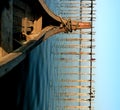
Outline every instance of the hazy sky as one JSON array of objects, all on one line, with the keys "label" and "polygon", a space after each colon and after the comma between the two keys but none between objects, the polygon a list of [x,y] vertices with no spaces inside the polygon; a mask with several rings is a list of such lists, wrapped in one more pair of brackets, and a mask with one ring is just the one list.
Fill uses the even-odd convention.
[{"label": "hazy sky", "polygon": [[120,47],[119,49],[120,45],[120,0],[97,0],[97,6],[96,4],[97,13],[96,11],[97,16],[96,25],[96,46],[97,44],[96,51],[96,60],[97,58],[96,67],[97,67],[96,70],[96,110],[120,110]]}]

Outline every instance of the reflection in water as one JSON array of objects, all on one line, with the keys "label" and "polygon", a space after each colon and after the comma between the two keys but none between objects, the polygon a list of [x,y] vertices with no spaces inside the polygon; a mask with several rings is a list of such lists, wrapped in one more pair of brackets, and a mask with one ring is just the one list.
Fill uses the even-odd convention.
[{"label": "reflection in water", "polygon": [[[78,34],[69,34],[61,33],[63,34],[56,35],[50,38],[49,39],[38,46],[33,50],[31,52],[29,56],[30,63],[29,64],[29,74],[26,81],[24,97],[23,110],[61,110],[65,109],[64,107],[74,106],[78,106],[80,101],[81,100],[73,101],[71,100],[74,99],[79,99],[80,95],[81,94],[76,94],[81,91],[77,88],[77,87],[80,83],[76,81],[77,82],[69,82],[59,81],[68,79],[73,80],[79,80],[79,74],[63,74],[66,73],[79,73],[81,69],[77,68],[61,68],[61,66],[66,66],[64,65],[71,66],[77,66],[80,64],[79,60],[75,62],[67,62],[61,61],[58,59],[79,59],[80,57],[81,56],[77,55],[55,54],[62,52],[62,53],[71,51],[78,52],[81,50],[78,48],[61,48],[61,46],[74,44],[72,45],[79,45],[80,41],[74,41],[72,42],[68,41],[60,40],[57,38],[78,38],[81,36]],[[55,13],[62,16],[68,17],[68,18],[72,16],[74,20],[75,15],[76,16],[78,20],[80,16],[79,11],[80,13],[80,8],[76,9],[76,14],[68,13],[71,8],[70,7],[71,4],[66,8],[62,6],[60,8],[60,4],[64,4],[64,0],[45,0],[47,4],[51,9]],[[76,84],[76,88],[65,88],[62,86],[75,86]],[[89,88],[84,90],[80,90],[83,92],[89,93]],[[83,96],[89,99],[89,95],[85,96],[87,94],[83,94]],[[78,0],[77,1],[77,5],[81,6]],[[90,105],[88,104],[84,104],[83,102],[82,106],[86,105]],[[64,12],[64,10],[66,10],[66,14],[62,12]],[[82,72],[87,72],[85,71],[84,71]],[[83,79],[85,79],[84,76]],[[75,94],[73,95],[70,94]]]}]

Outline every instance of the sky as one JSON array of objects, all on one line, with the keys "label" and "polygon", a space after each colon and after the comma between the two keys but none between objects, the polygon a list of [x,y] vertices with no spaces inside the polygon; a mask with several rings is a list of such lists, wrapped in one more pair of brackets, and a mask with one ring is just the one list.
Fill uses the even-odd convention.
[{"label": "sky", "polygon": [[96,110],[120,110],[120,48],[119,50],[120,44],[120,21],[120,0],[96,0],[97,5],[96,6],[96,11],[97,9],[96,16],[97,20],[96,21],[96,27],[95,25],[96,31],[96,50],[95,48],[96,54],[96,85],[96,93],[95,104]]}]

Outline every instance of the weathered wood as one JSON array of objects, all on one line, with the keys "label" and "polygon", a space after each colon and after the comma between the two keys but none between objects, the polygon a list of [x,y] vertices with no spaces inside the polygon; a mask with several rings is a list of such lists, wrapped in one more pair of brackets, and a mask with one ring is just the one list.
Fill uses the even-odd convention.
[{"label": "weathered wood", "polygon": [[67,80],[63,79],[65,80],[62,79],[58,81],[63,82],[94,82],[94,80],[71,80],[65,79]]},{"label": "weathered wood", "polygon": [[[85,109],[83,110],[88,109],[91,107],[89,106],[64,106],[64,108],[69,109]],[[91,110],[94,108],[92,106],[92,109]]]},{"label": "weathered wood", "polygon": [[57,40],[59,40],[63,41],[61,40],[66,41],[95,41],[95,39],[87,38],[60,38],[62,39],[58,38]]},{"label": "weathered wood", "polygon": [[73,59],[63,58],[59,58],[61,59],[56,59],[63,62],[95,62],[95,60],[93,59]]},{"label": "weathered wood", "polygon": [[0,47],[1,45],[0,49],[1,47],[0,52],[0,57],[3,57],[4,56],[13,50],[13,44],[12,46],[13,42],[12,33],[13,24],[12,26],[13,22],[13,11],[12,2],[13,4],[12,0],[11,0],[8,2],[9,8],[4,8],[1,15],[1,31],[0,35],[1,33],[0,37],[1,35],[0,41],[1,42],[0,45],[1,43]]},{"label": "weathered wood", "polygon": [[[40,33],[42,30],[42,17],[38,18],[40,19],[34,21],[33,26],[33,30],[32,30],[30,35],[29,35],[25,32],[24,32],[25,30],[26,32],[26,28],[28,27],[23,28],[25,29],[24,31],[23,32],[23,34],[25,34],[27,42],[28,41],[35,39],[33,38],[37,36],[36,35]],[[24,21],[23,19],[23,24],[25,24]],[[31,25],[32,25],[32,24],[31,23]],[[28,25],[27,24],[27,26],[28,26]]]},{"label": "weathered wood", "polygon": [[54,54],[59,54],[64,55],[62,54],[69,55],[95,55],[95,53],[87,52],[78,52],[80,53],[76,52],[58,52],[60,53],[56,53]]},{"label": "weathered wood", "polygon": [[3,59],[0,59],[0,77],[1,77],[11,70],[22,61],[23,61],[23,60],[26,56],[26,54],[22,54],[21,52],[16,52],[18,53],[11,53],[1,58]]},{"label": "weathered wood", "polygon": [[41,32],[39,31],[42,30],[42,15],[40,18],[34,21],[34,28],[33,26],[34,30],[31,32],[34,34]]},{"label": "weathered wood", "polygon": [[27,43],[16,50],[5,56],[1,58],[0,59],[0,77],[4,76],[6,74],[11,70],[23,60],[30,51],[34,48],[40,43],[42,42],[41,36],[42,38],[44,34],[45,36],[45,34],[49,29],[50,31],[52,27],[46,27],[46,28],[42,30],[42,32],[36,35],[32,41],[27,42]]},{"label": "weathered wood", "polygon": [[61,73],[57,73],[60,74],[64,74],[77,75],[88,75],[88,76],[92,74],[92,75],[96,75],[92,73],[88,73],[82,72],[84,73],[80,72],[63,72]]},{"label": "weathered wood", "polygon": [[95,66],[60,66],[57,68],[95,68]]},{"label": "weathered wood", "polygon": [[70,44],[72,45],[55,45],[55,47],[60,48],[95,48],[95,45],[90,46],[92,45],[78,45],[72,44],[74,45]]},{"label": "weathered wood", "polygon": [[[67,4],[78,4],[79,3],[80,5],[80,2],[72,0],[72,1],[65,0],[67,1],[62,0],[59,2]],[[82,0],[81,2],[82,4],[85,3],[91,3],[91,0]],[[95,2],[95,0],[92,1]]]},{"label": "weathered wood", "polygon": [[73,89],[77,88],[78,89],[92,89],[90,88],[94,89],[94,87],[88,86],[59,86],[60,88],[64,88]]},{"label": "weathered wood", "polygon": [[65,98],[61,99],[57,99],[59,100],[71,102],[81,102],[88,103],[92,100],[90,99],[76,99],[68,98]]},{"label": "weathered wood", "polygon": [[[39,0],[40,3],[49,16],[50,16],[54,19],[59,22],[65,23],[65,25],[68,21],[67,20],[62,18],[61,20],[61,17],[60,17],[56,15],[49,9],[48,8],[44,2],[43,0]],[[76,26],[77,24],[78,26],[77,29],[86,28],[91,28],[91,26],[90,22],[79,22],[79,25],[78,25],[78,22],[74,21],[71,21],[72,27],[73,25],[72,29],[75,30],[76,28]]]},{"label": "weathered wood", "polygon": [[59,95],[62,96],[90,96],[90,93],[85,93],[73,92],[62,92],[57,94],[59,97]]},{"label": "weathered wood", "polygon": [[[53,25],[54,23],[54,22],[58,22],[58,24],[54,26],[54,25],[44,27],[43,29],[42,26],[42,19],[41,15],[37,22],[37,25],[36,25],[35,21],[33,22],[32,14],[29,6],[23,5],[24,7],[19,6],[20,4],[24,4],[24,1],[20,1],[19,1],[20,0],[14,1],[14,8],[13,6],[13,2],[10,1],[9,4],[10,4],[10,8],[9,10],[5,9],[1,19],[3,22],[1,25],[1,45],[4,50],[5,55],[7,50],[7,52],[11,52],[13,50],[12,43],[13,39],[12,35],[15,33],[16,40],[14,41],[17,41],[17,38],[16,33],[26,37],[26,38],[30,38],[30,42],[29,40],[24,43],[26,44],[22,46],[18,49],[14,51],[10,54],[1,59],[0,60],[0,76],[2,76],[4,75],[18,64],[21,60],[21,59],[25,59],[24,58],[29,51],[41,42],[45,40],[51,36],[58,33],[62,32],[66,32],[66,30],[71,32],[73,30],[80,29],[84,29],[88,28],[89,29],[91,28],[91,24],[90,22],[86,22],[70,21],[62,18],[58,16],[51,12],[44,2],[43,0],[39,0],[39,2],[44,10],[41,11],[45,11],[47,15],[48,16],[53,19]],[[25,26],[22,26],[22,19],[26,17],[27,15],[28,19],[25,23],[27,23],[24,31],[23,27]],[[8,22],[8,23],[3,19],[5,15],[6,19]],[[31,29],[32,26],[34,29],[33,31],[28,29]],[[29,35],[26,33],[30,31],[30,35]],[[12,23],[12,18],[15,21],[13,22]],[[17,59],[18,63],[15,62]],[[4,39],[3,36],[6,36]],[[13,15],[13,11],[15,12]],[[38,22],[39,23],[41,24],[38,25]],[[14,24],[13,26],[12,28],[12,24]],[[21,44],[19,42],[19,41],[17,43]],[[10,65],[11,65],[12,64],[12,66],[7,66]],[[6,43],[9,42],[10,44]],[[21,16],[18,15],[20,14]],[[43,16],[45,16],[44,14]],[[8,18],[9,16],[9,20]],[[20,35],[19,37],[21,37]],[[14,62],[12,63],[10,62]],[[5,64],[6,62],[6,66]],[[15,14],[17,15],[14,15]]]}]

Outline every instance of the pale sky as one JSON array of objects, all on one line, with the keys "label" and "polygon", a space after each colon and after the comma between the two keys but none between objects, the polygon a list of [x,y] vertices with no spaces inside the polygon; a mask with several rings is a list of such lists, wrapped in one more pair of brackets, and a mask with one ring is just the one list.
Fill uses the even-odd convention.
[{"label": "pale sky", "polygon": [[120,48],[119,50],[120,44],[120,0],[97,0],[96,10],[97,8],[96,17],[97,17],[96,24],[96,46],[97,44],[96,51],[96,74],[96,100],[95,98],[96,109],[94,110],[120,110]]}]

